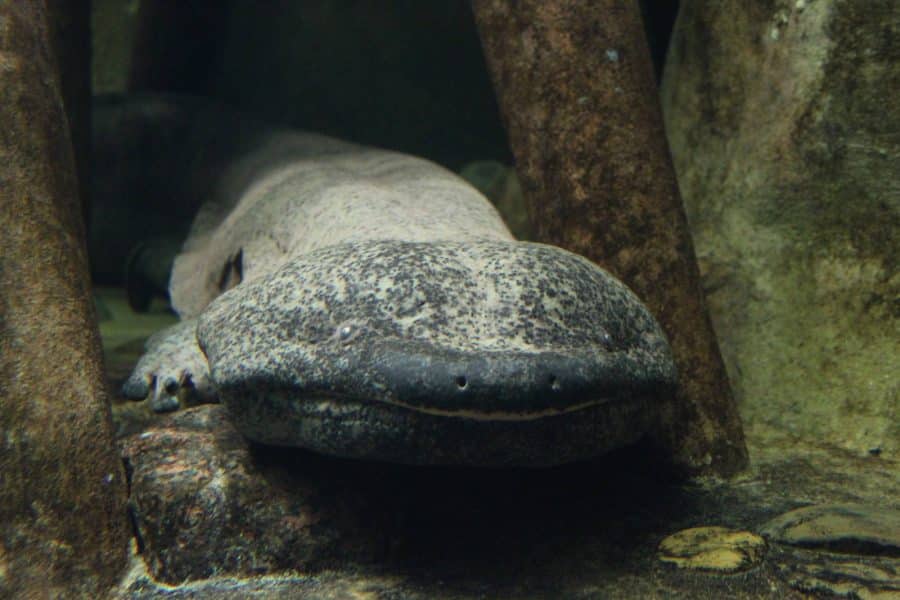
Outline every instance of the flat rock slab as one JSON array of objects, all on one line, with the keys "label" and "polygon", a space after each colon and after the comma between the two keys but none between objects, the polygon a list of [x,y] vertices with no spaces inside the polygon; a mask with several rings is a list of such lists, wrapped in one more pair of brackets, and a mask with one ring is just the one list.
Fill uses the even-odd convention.
[{"label": "flat rock slab", "polygon": [[727,573],[736,573],[758,566],[765,554],[766,544],[763,538],[751,532],[730,529],[717,526],[691,528],[678,532],[664,539],[660,544],[660,559],[664,562],[672,563],[681,568]]},{"label": "flat rock slab", "polygon": [[[680,483],[663,479],[659,461],[645,447],[619,451],[601,460],[548,469],[496,469],[425,468],[328,458],[303,450],[254,446],[235,434],[222,405],[205,405],[162,418],[145,432],[124,440],[132,481],[132,504],[143,550],[130,577],[120,586],[119,597],[144,599],[343,598],[352,597],[430,599],[523,598],[733,598],[737,599],[830,597],[873,598],[897,596],[900,561],[894,557],[798,547],[771,539],[760,561],[740,573],[678,568],[659,559],[659,543],[675,532],[701,527],[759,533],[765,525],[797,508],[801,499],[814,499],[820,505],[850,505],[898,509],[897,463],[881,457],[864,457],[798,444],[793,436],[757,433],[752,439],[757,458],[753,472],[736,481]],[[298,520],[315,513],[319,520],[307,529],[284,527],[287,506]],[[226,490],[223,498],[204,506],[213,490]],[[242,557],[253,557],[265,568],[253,571]],[[173,587],[159,582],[174,582],[188,574],[189,580]],[[241,493],[226,482],[241,482]]]},{"label": "flat rock slab", "polygon": [[811,555],[815,553],[800,553],[792,556],[779,566],[779,574],[791,587],[804,593],[819,597],[830,598],[834,597],[867,600],[894,600],[900,596],[900,570],[896,561],[863,561],[850,557]]},{"label": "flat rock slab", "polygon": [[817,596],[862,599],[891,599],[900,597],[900,562],[896,558],[896,539],[899,534],[896,511],[858,504],[831,504],[795,509],[771,520],[762,527],[762,533],[776,545],[769,551],[763,537],[749,531],[734,530],[718,526],[696,527],[680,531],[665,538],[659,545],[660,560],[688,571],[729,574],[767,567],[777,573],[779,578],[795,590]]},{"label": "flat rock slab", "polygon": [[866,599],[900,598],[900,511],[888,507],[857,503],[804,506],[783,514],[769,521],[760,530],[770,540],[790,548],[778,560],[778,569],[781,576],[794,588],[810,594]]},{"label": "flat rock slab", "polygon": [[765,536],[781,543],[810,548],[857,554],[867,554],[900,558],[900,511],[874,506],[858,504],[826,504],[800,508],[781,515],[767,523],[761,530]]},{"label": "flat rock slab", "polygon": [[282,465],[267,466],[258,461],[247,441],[231,427],[221,406],[201,406],[162,420],[158,426],[123,440],[123,454],[129,472],[131,489],[129,504],[139,537],[139,544],[150,573],[161,582],[174,583],[220,575],[256,575],[279,571],[324,569],[340,560],[365,560],[373,556],[379,537],[370,529],[373,520],[352,491],[314,476],[304,476],[302,468],[287,469]]},{"label": "flat rock slab", "polygon": [[183,600],[244,600],[249,598],[271,600],[330,600],[396,598],[407,600],[426,600],[429,596],[405,590],[398,595],[396,578],[384,577],[352,577],[338,578],[331,574],[320,576],[280,575],[245,578],[223,577],[189,583],[177,588],[162,589],[146,579],[139,577],[129,583],[127,589],[121,590],[115,598],[133,600],[159,600],[163,598]]}]

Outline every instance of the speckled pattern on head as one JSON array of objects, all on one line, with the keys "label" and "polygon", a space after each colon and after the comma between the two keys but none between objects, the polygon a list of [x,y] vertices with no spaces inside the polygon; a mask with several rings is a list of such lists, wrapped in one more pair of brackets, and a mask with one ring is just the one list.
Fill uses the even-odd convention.
[{"label": "speckled pattern on head", "polygon": [[243,435],[261,443],[304,447],[339,456],[417,464],[550,465],[595,456],[638,439],[652,428],[658,399],[674,387],[675,371],[668,345],[657,323],[631,291],[590,261],[555,247],[515,241],[488,200],[458,176],[426,160],[342,142],[314,134],[272,131],[220,173],[174,265],[169,289],[174,306],[186,321],[152,343],[131,379],[137,394],[154,381],[183,380],[185,371],[203,386],[209,381]]},{"label": "speckled pattern on head", "polygon": [[270,276],[239,286],[213,302],[201,316],[197,335],[208,358],[219,393],[244,435],[264,443],[303,446],[334,454],[414,463],[549,464],[589,456],[633,440],[646,426],[648,404],[674,378],[666,344],[653,319],[626,287],[585,259],[551,246],[510,241],[448,242],[412,242],[385,240],[330,245],[292,260]]}]

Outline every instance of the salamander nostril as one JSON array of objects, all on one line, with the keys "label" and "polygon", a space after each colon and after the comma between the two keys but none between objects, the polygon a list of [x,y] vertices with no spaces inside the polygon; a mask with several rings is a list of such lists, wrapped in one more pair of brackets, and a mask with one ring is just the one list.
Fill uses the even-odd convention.
[{"label": "salamander nostril", "polygon": [[614,350],[614,341],[612,336],[608,332],[604,331],[601,335],[601,342],[605,349],[610,350]]},{"label": "salamander nostril", "polygon": [[548,382],[550,386],[551,390],[555,391],[559,390],[561,386],[558,379],[555,375],[551,374],[548,379]]},{"label": "salamander nostril", "polygon": [[458,376],[455,380],[457,387],[461,390],[462,390],[466,389],[468,384],[467,379],[465,376]]}]

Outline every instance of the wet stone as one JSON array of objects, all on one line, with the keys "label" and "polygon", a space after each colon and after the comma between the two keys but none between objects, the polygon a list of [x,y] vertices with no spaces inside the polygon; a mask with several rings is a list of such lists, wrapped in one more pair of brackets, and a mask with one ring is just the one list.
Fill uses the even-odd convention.
[{"label": "wet stone", "polygon": [[781,515],[770,521],[762,529],[762,534],[776,542],[809,548],[856,554],[865,554],[900,558],[900,511],[868,505],[856,504],[826,504],[800,508]]},{"label": "wet stone", "polygon": [[789,585],[801,592],[819,597],[828,597],[849,598],[863,600],[888,600],[900,597],[900,567],[896,561],[874,564],[844,560],[824,560],[820,557],[808,563],[794,556],[792,562],[779,565],[779,571]]},{"label": "wet stone", "polygon": [[824,504],[795,509],[773,519],[762,527],[761,533],[770,540],[784,545],[786,551],[778,566],[779,573],[787,583],[799,591],[810,594],[864,599],[897,598],[900,594],[900,512],[887,508],[862,504]]},{"label": "wet stone", "polygon": [[659,558],[664,562],[674,564],[680,568],[729,573],[744,571],[756,566],[761,562],[766,550],[765,540],[759,536],[748,531],[732,530],[724,527],[706,526],[687,529],[668,536],[659,544]]},{"label": "wet stone", "polygon": [[129,506],[139,538],[139,546],[150,573],[161,582],[174,583],[216,576],[244,576],[293,571],[314,572],[353,560],[370,561],[381,544],[374,518],[360,502],[360,495],[329,479],[327,473],[305,473],[301,465],[264,459],[233,429],[220,405],[194,407],[161,420],[157,426],[123,441],[123,452],[130,479]]},{"label": "wet stone", "polygon": [[733,530],[723,527],[707,526],[693,528],[681,531],[666,538],[660,543],[659,550],[660,560],[674,564],[681,568],[715,571],[728,573],[743,571],[755,566],[762,560],[766,547],[765,541],[760,537],[748,531]]},{"label": "wet stone", "polygon": [[224,577],[193,582],[177,587],[160,586],[145,577],[138,577],[116,596],[116,600],[243,600],[249,598],[272,600],[344,600],[350,598],[368,598],[397,597],[412,600],[429,597],[404,590],[398,595],[394,578],[373,576],[363,577],[340,577],[327,573],[315,576],[299,575],[272,575],[246,578]]}]

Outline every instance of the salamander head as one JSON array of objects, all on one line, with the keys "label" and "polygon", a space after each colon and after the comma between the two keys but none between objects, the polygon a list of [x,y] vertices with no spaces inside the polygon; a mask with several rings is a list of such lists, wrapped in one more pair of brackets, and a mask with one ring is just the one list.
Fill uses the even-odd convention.
[{"label": "salamander head", "polygon": [[586,259],[554,247],[533,243],[490,241],[469,243],[377,241],[330,246],[298,257],[267,277],[235,288],[214,301],[199,319],[198,340],[208,358],[212,380],[239,429],[250,438],[264,443],[306,447],[335,455],[413,463],[501,465],[548,465],[596,455],[638,439],[651,426],[656,400],[675,386],[675,370],[665,337],[648,311],[624,285]]}]

